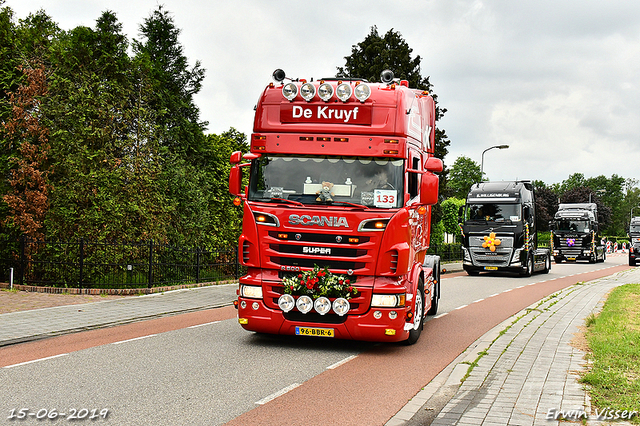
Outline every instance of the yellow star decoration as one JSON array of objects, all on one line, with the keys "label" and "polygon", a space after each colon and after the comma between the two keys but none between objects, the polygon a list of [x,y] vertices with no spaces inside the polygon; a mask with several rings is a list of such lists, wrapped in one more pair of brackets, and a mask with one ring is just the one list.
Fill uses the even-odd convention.
[{"label": "yellow star decoration", "polygon": [[497,246],[501,244],[501,240],[500,240],[496,238],[496,235],[493,231],[489,236],[485,236],[484,239],[485,240],[483,244],[482,243],[482,247],[491,249],[490,250],[490,251],[495,252],[496,246]]}]

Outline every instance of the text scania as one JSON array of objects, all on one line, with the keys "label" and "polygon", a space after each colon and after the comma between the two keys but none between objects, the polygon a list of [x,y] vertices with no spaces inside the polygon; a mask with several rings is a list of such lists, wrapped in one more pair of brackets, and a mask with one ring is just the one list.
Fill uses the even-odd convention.
[{"label": "text scania", "polygon": [[293,214],[289,216],[289,223],[293,225],[303,225],[308,226],[312,225],[334,227],[349,227],[346,217],[335,217],[315,216],[303,215],[301,216]]},{"label": "text scania", "polygon": [[316,114],[314,118],[312,108],[304,108],[300,106],[293,106],[293,110],[292,112],[293,118],[305,118],[309,119],[313,118],[318,119],[324,119],[328,120],[332,119],[337,120],[343,120],[344,123],[348,123],[352,119],[357,121],[358,107],[353,108],[352,110],[342,109],[334,109],[327,106],[318,106],[316,110]]}]

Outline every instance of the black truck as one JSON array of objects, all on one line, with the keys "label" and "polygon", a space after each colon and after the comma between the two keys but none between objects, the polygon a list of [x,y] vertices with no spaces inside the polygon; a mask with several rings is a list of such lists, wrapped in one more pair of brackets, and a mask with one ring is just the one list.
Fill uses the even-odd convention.
[{"label": "black truck", "polygon": [[630,238],[629,257],[629,266],[636,266],[637,260],[640,256],[640,217],[636,216],[631,219],[628,233]]},{"label": "black truck", "polygon": [[463,254],[463,268],[470,275],[476,275],[482,271],[509,271],[516,272],[523,276],[531,276],[533,272],[548,273],[551,267],[550,249],[538,248],[536,220],[535,193],[531,181],[497,181],[477,183],[470,188],[465,205],[460,208],[459,220],[463,236],[462,250]]},{"label": "black truck", "polygon": [[606,258],[606,248],[599,235],[597,205],[593,203],[564,203],[559,205],[558,209],[549,225],[552,232],[552,247],[554,259],[556,263],[567,261],[587,260],[591,263],[604,262]]}]

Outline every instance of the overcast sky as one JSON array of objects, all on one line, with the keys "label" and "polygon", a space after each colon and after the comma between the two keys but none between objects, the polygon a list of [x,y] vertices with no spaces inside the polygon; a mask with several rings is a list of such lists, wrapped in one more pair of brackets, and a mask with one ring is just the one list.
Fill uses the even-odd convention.
[{"label": "overcast sky", "polygon": [[399,32],[421,61],[422,76],[429,76],[441,107],[449,110],[438,124],[452,140],[445,162],[449,168],[462,154],[481,164],[482,151],[492,146],[507,143],[510,149],[488,151],[484,157],[484,170],[490,180],[532,179],[551,184],[561,182],[576,171],[588,177],[616,175],[640,180],[640,3],[636,0],[587,1],[583,0],[512,0],[490,1],[468,0],[367,1],[237,0],[7,0],[5,4],[13,9],[18,20],[42,8],[66,31],[80,25],[95,27],[95,22],[104,10],[114,11],[129,39],[139,39],[139,25],[160,4],[173,15],[185,53],[192,65],[199,59],[207,73],[203,88],[196,98],[203,120],[209,122],[208,133],[221,133],[233,127],[249,136],[253,128],[253,107],[275,68],[283,68],[289,77],[320,78],[335,75],[337,65],[342,67],[353,46],[363,40],[375,24],[381,36],[391,29]]}]

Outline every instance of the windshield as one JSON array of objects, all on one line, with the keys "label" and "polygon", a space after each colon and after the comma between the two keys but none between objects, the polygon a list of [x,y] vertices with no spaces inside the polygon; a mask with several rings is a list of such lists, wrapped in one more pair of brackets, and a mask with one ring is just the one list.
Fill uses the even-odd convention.
[{"label": "windshield", "polygon": [[264,155],[253,161],[249,194],[249,199],[253,201],[269,201],[273,199],[281,199],[308,204],[329,204],[342,202],[380,208],[396,208],[402,205],[404,163],[402,159],[387,159],[356,157],[316,157]]},{"label": "windshield", "polygon": [[564,219],[557,221],[557,230],[561,231],[578,232],[589,232],[589,225],[588,221],[582,220],[577,220]]},{"label": "windshield", "polygon": [[521,204],[508,204],[486,203],[474,203],[467,205],[467,219],[477,221],[494,221],[498,222],[505,221],[511,221],[513,222],[521,220]]}]

